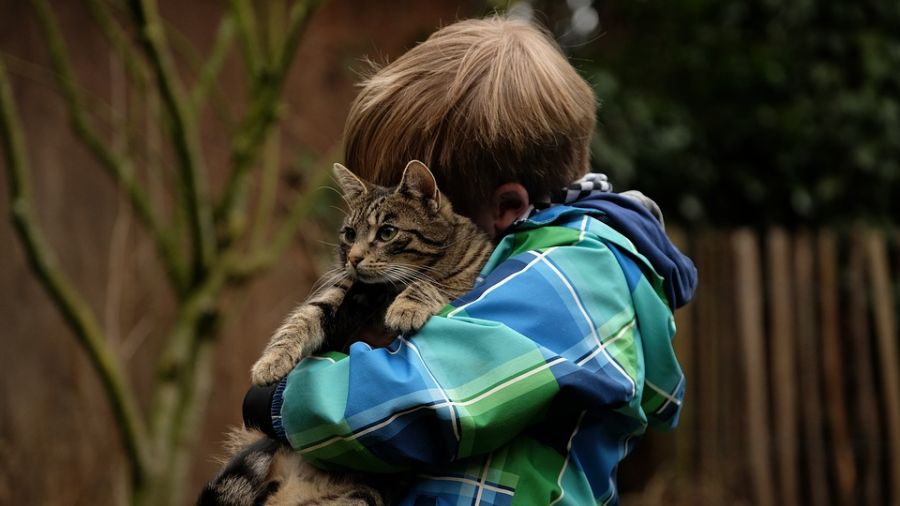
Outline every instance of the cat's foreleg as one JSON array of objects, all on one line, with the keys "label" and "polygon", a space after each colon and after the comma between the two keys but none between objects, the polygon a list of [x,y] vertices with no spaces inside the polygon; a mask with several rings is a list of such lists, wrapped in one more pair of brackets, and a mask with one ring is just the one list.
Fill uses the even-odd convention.
[{"label": "cat's foreleg", "polygon": [[329,495],[319,499],[315,502],[309,504],[315,504],[321,506],[383,506],[385,503],[380,493],[371,487],[363,486],[359,486],[352,490],[341,494]]},{"label": "cat's foreleg", "polygon": [[438,313],[449,301],[448,297],[432,284],[420,281],[416,281],[410,284],[397,296],[392,304],[387,308],[385,315],[385,323],[390,329],[404,333],[416,331],[423,326],[430,317]]},{"label": "cat's foreleg", "polygon": [[345,280],[337,285],[329,287],[314,295],[290,314],[271,338],[261,357],[252,367],[251,376],[253,383],[260,385],[272,384],[288,374],[300,359],[313,353],[321,347],[326,338],[327,328],[331,325],[331,321],[353,282]]}]

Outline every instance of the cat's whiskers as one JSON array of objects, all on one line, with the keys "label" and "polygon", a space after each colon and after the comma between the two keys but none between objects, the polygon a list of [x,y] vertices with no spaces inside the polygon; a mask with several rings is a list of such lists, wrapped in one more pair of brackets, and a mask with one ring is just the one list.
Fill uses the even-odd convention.
[{"label": "cat's whiskers", "polygon": [[391,265],[385,270],[388,272],[395,273],[406,278],[423,281],[436,285],[442,285],[430,276],[424,273],[419,272],[411,268],[400,265]]},{"label": "cat's whiskers", "polygon": [[312,287],[309,295],[306,299],[310,299],[318,295],[323,291],[338,284],[349,276],[345,269],[342,267],[337,267],[325,272],[322,276]]},{"label": "cat's whiskers", "polygon": [[344,194],[345,193],[336,188],[332,186],[327,185],[323,185],[317,189],[325,189],[330,190],[338,194],[338,195],[347,205],[351,209],[355,204],[349,200]]},{"label": "cat's whiskers", "polygon": [[424,281],[437,286],[447,286],[428,274],[421,272],[407,264],[396,263],[389,266],[391,268],[415,278],[419,280]]},{"label": "cat's whiskers", "polygon": [[348,214],[348,212],[344,209],[340,207],[332,205],[329,205],[329,207],[338,211],[344,215],[346,217]]},{"label": "cat's whiskers", "polygon": [[339,266],[328,270],[321,273],[319,280],[312,287],[317,288],[321,285],[330,281],[333,277],[337,275],[346,274],[346,271],[343,266]]},{"label": "cat's whiskers", "polygon": [[397,280],[405,285],[411,284],[412,282],[419,281],[426,283],[432,286],[436,291],[450,299],[456,298],[458,294],[451,291],[451,287],[437,282],[432,278],[422,273],[396,265],[391,265],[385,271],[384,275]]},{"label": "cat's whiskers", "polygon": [[420,265],[410,264],[399,262],[394,262],[392,265],[409,268],[416,270],[423,270],[428,271],[440,276],[444,276],[446,274],[443,270],[433,267],[425,265]]}]

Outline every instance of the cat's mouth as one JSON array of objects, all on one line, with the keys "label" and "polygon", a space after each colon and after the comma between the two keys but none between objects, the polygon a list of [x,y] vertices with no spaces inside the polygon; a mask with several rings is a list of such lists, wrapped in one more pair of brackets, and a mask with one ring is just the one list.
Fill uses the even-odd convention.
[{"label": "cat's mouth", "polygon": [[358,272],[356,276],[357,280],[363,283],[370,284],[379,283],[383,281],[380,276],[375,275],[367,273]]},{"label": "cat's mouth", "polygon": [[374,284],[386,282],[386,278],[378,272],[374,272],[364,268],[355,267],[351,265],[348,265],[346,270],[354,280],[367,284]]}]

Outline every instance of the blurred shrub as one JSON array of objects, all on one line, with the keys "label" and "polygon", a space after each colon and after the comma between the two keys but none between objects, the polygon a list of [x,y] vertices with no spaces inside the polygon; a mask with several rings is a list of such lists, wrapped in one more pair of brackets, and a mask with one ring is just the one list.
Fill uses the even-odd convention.
[{"label": "blurred shrub", "polygon": [[[833,1],[705,0],[608,2],[572,1],[565,2],[529,2],[535,16],[552,26],[573,61],[594,85],[600,102],[598,133],[593,144],[596,169],[608,172],[619,189],[639,188],[659,201],[668,216],[682,221],[721,224],[811,224],[843,222],[858,218],[895,222],[900,213],[900,4],[894,0]],[[578,40],[578,14],[589,7],[599,14],[600,26]]]}]

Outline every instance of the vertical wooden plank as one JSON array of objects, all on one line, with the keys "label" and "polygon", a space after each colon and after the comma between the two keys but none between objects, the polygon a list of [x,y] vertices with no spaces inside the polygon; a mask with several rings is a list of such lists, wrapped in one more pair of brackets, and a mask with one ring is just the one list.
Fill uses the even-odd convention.
[{"label": "vertical wooden plank", "polygon": [[881,431],[871,359],[873,355],[870,342],[870,325],[868,313],[868,296],[866,282],[865,232],[859,227],[855,227],[850,242],[850,262],[848,273],[850,296],[849,310],[852,364],[856,407],[855,411],[859,433],[857,446],[861,455],[861,466],[860,471],[863,500],[861,504],[882,504],[881,481],[882,472],[880,459]]},{"label": "vertical wooden plank", "polygon": [[717,340],[716,359],[716,376],[719,383],[718,394],[714,401],[718,409],[719,427],[719,465],[723,483],[729,494],[722,500],[730,502],[747,498],[753,493],[746,475],[748,457],[743,438],[746,414],[742,411],[744,407],[742,396],[735,394],[741,391],[743,383],[742,370],[744,364],[738,358],[741,345],[736,335],[737,307],[733,299],[737,280],[735,268],[735,257],[731,244],[731,232],[722,232],[717,237],[716,296],[718,323],[715,335]]},{"label": "vertical wooden plank", "polygon": [[739,335],[744,366],[744,405],[740,411],[746,416],[745,447],[748,453],[753,486],[754,504],[764,506],[775,504],[770,462],[768,428],[769,407],[766,383],[766,371],[765,348],[763,328],[763,297],[758,242],[752,231],[744,229],[733,233],[732,242],[735,257],[736,279],[734,296],[737,306]]},{"label": "vertical wooden plank", "polygon": [[795,237],[794,250],[794,271],[796,304],[795,319],[795,329],[798,339],[797,355],[799,359],[798,375],[801,392],[801,406],[806,478],[809,491],[809,504],[813,506],[822,506],[828,503],[828,487],[822,423],[823,412],[819,370],[820,357],[815,310],[816,304],[814,270],[814,256],[810,236],[804,232]]},{"label": "vertical wooden plank", "polygon": [[699,272],[703,273],[698,291],[698,343],[696,349],[696,373],[698,378],[696,411],[697,445],[699,450],[698,461],[698,476],[700,484],[721,484],[720,449],[718,443],[720,428],[718,416],[718,400],[720,395],[717,368],[720,358],[718,351],[718,341],[721,337],[718,333],[719,307],[720,303],[714,290],[717,276],[716,261],[719,253],[716,249],[716,234],[711,231],[704,231],[700,235],[697,259]]},{"label": "vertical wooden plank", "polygon": [[817,240],[817,247],[819,260],[820,328],[822,347],[822,365],[824,374],[825,398],[831,438],[831,447],[833,454],[831,461],[835,476],[840,504],[852,506],[859,501],[853,496],[856,485],[856,468],[847,418],[848,408],[844,393],[844,367],[840,341],[840,312],[838,300],[838,267],[835,235],[828,231],[820,231]]},{"label": "vertical wooden plank", "polygon": [[891,279],[886,242],[881,232],[871,230],[866,235],[866,250],[869,284],[871,288],[878,354],[881,376],[881,385],[886,423],[886,438],[889,444],[890,462],[888,468],[891,472],[888,482],[890,491],[889,503],[900,504],[900,368],[897,343],[898,335],[894,301],[891,284]]},{"label": "vertical wooden plank", "polygon": [[796,384],[796,366],[795,335],[792,328],[793,316],[793,284],[791,278],[791,259],[789,238],[783,229],[772,229],[768,234],[767,246],[768,272],[768,309],[770,317],[770,359],[772,366],[772,389],[774,412],[775,449],[779,488],[779,503],[785,505],[800,504],[797,443],[798,411]]},{"label": "vertical wooden plank", "polygon": [[[686,381],[685,400],[678,428],[675,432],[675,471],[680,479],[687,480],[693,480],[696,463],[696,446],[693,441],[696,436],[695,418],[697,397],[696,392],[697,378],[694,367],[694,357],[695,331],[693,314],[696,307],[694,302],[676,311],[675,316],[677,331],[674,343],[675,350]],[[690,256],[690,240],[682,228],[667,227],[667,231],[674,245],[682,252]]]}]

